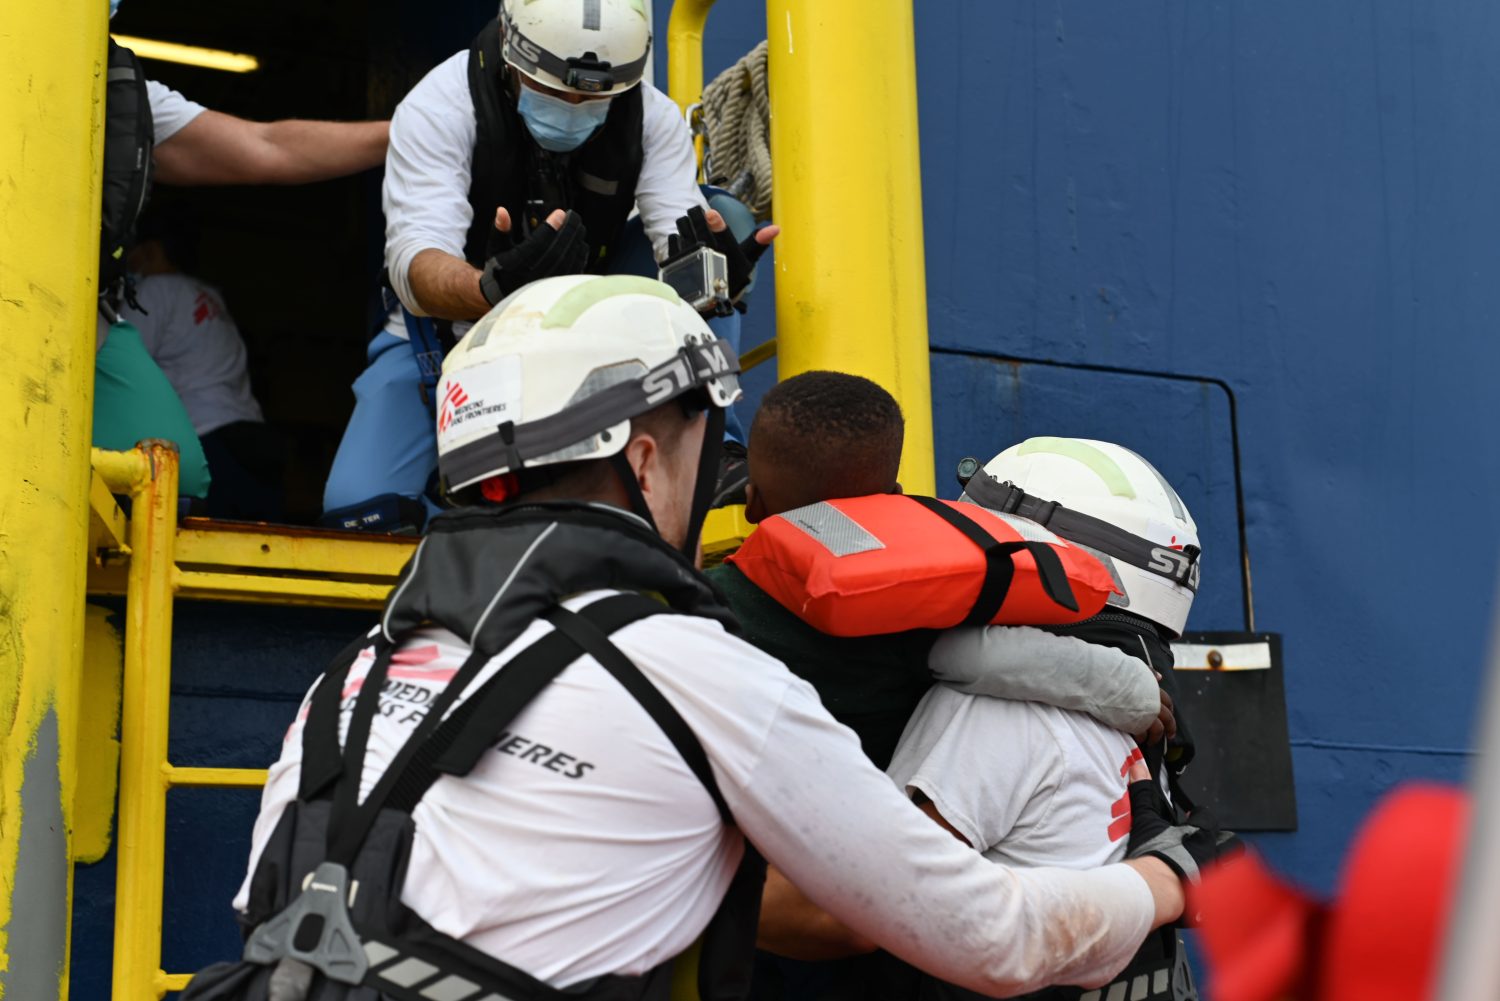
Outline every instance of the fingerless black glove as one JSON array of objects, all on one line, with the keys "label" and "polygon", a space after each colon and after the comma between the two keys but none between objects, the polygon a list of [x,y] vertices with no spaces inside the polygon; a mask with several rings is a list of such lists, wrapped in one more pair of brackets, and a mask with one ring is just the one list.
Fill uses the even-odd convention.
[{"label": "fingerless black glove", "polygon": [[586,230],[579,214],[569,210],[560,229],[554,230],[551,225],[544,223],[536,227],[529,236],[517,243],[510,234],[496,230],[491,234],[487,251],[488,257],[482,270],[479,287],[487,302],[494,305],[515,290],[532,281],[552,276],[581,273],[587,268],[589,250]]},{"label": "fingerless black glove", "polygon": [[1197,883],[1203,867],[1243,849],[1243,844],[1233,832],[1221,831],[1212,815],[1204,809],[1195,810],[1186,824],[1179,825],[1156,780],[1140,780],[1128,786],[1132,813],[1132,827],[1127,853],[1127,858],[1155,857],[1161,859],[1182,879]]},{"label": "fingerless black glove", "polygon": [[[691,254],[701,247],[707,247],[724,255],[726,262],[730,301],[733,307],[743,313],[747,310],[741,298],[753,275],[754,265],[768,248],[755,240],[753,232],[744,242],[736,242],[728,226],[716,233],[709,229],[704,208],[695,206],[676,222],[678,233],[668,236],[668,256],[662,263],[663,267]],[[728,315],[729,309],[723,308],[717,311],[719,315]]]}]

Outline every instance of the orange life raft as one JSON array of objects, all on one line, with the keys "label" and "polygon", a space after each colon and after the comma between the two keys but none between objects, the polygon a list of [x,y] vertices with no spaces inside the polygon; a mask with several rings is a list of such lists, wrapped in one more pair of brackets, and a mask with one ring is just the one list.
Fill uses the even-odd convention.
[{"label": "orange life raft", "polygon": [[754,583],[807,623],[832,636],[861,636],[924,628],[947,628],[963,624],[1064,624],[1097,615],[1116,588],[1110,573],[1095,557],[1029,521],[974,505],[906,495],[877,495],[821,502],[766,519],[730,560]]}]

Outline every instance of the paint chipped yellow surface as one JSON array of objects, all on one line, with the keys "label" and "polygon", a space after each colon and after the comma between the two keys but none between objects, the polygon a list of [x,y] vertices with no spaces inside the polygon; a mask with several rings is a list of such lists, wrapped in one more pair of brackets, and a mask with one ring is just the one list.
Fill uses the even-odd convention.
[{"label": "paint chipped yellow surface", "polygon": [[117,736],[121,698],[122,636],[107,609],[89,604],[86,614],[83,670],[79,707],[77,784],[73,795],[72,857],[75,862],[95,863],[108,852],[112,834],[120,748]]},{"label": "paint chipped yellow surface", "polygon": [[[106,18],[104,4],[70,0],[61,4],[9,3],[0,42],[0,122],[5,123],[6,141],[0,144],[0,404],[0,605],[0,911],[0,978],[15,983],[20,963],[35,964],[44,976],[62,966],[62,993],[67,994],[67,956],[12,956],[7,947],[12,918],[20,912],[13,895],[22,813],[28,799],[60,797],[66,829],[71,823],[83,627],[83,595],[88,518],[89,450],[99,218],[99,183]],[[36,728],[50,705],[57,707],[63,789],[23,787],[25,760],[33,752]],[[24,902],[27,909],[54,907],[69,911],[71,885],[59,887],[55,900]]]}]

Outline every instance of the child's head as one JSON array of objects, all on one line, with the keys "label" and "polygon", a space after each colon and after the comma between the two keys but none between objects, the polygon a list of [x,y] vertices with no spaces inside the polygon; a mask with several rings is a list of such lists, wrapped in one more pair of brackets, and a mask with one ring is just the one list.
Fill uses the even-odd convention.
[{"label": "child's head", "polygon": [[765,395],[750,429],[747,516],[752,522],[795,508],[830,499],[900,492],[897,474],[903,445],[904,421],[899,405],[887,391],[863,377],[828,371],[810,371],[781,382]]}]

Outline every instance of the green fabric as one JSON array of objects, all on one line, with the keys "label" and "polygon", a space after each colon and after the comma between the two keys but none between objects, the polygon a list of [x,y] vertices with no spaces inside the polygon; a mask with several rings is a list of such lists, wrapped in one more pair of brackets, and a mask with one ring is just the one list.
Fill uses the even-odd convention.
[{"label": "green fabric", "polygon": [[927,659],[937,633],[928,630],[854,638],[831,637],[807,625],[754,584],[735,566],[728,564],[708,571],[708,576],[723,593],[742,626],[745,639],[787,665],[793,673],[812,684],[830,713],[859,736],[865,753],[882,770],[887,767],[903,729],[918,701],[932,684]]},{"label": "green fabric", "polygon": [[200,442],[180,398],[145,347],[135,326],[122,322],[111,327],[104,345],[96,354],[93,430],[93,442],[96,447],[114,450],[130,450],[141,440],[155,438],[176,442],[180,453],[179,492],[182,497],[206,498],[210,483],[209,469]]}]

